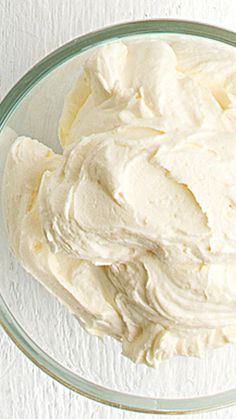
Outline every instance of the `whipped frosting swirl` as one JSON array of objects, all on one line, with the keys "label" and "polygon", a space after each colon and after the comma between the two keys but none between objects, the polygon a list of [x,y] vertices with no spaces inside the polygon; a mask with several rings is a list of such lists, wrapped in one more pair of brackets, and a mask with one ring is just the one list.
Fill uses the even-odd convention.
[{"label": "whipped frosting swirl", "polygon": [[58,155],[41,143],[26,137],[19,137],[10,150],[5,169],[3,185],[4,209],[10,247],[27,271],[40,281],[67,306],[89,332],[98,335],[109,334],[121,340],[124,353],[133,360],[153,366],[161,359],[169,358],[176,354],[202,356],[206,350],[230,342],[236,343],[236,89],[236,49],[212,41],[186,36],[145,36],[128,42],[118,41],[96,48],[85,64],[84,69],[66,98],[58,129],[64,154]]}]

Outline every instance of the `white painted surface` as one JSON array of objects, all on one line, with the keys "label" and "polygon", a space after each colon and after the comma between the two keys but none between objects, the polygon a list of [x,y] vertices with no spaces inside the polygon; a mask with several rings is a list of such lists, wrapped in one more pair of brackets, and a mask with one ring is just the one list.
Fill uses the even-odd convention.
[{"label": "white painted surface", "polygon": [[[78,0],[0,0],[0,18],[1,38],[0,47],[1,65],[0,93],[2,98],[12,86],[33,64],[60,45],[82,33],[101,27],[115,23],[137,19],[166,17],[196,20],[224,27],[235,31],[236,5],[235,0],[178,0]],[[0,336],[0,418],[5,419],[77,419],[137,419],[152,418],[157,417],[116,410],[85,399],[75,394],[54,381],[32,364],[15,346],[2,330]],[[215,412],[193,415],[194,419],[206,418],[211,419],[236,418],[236,407]]]}]

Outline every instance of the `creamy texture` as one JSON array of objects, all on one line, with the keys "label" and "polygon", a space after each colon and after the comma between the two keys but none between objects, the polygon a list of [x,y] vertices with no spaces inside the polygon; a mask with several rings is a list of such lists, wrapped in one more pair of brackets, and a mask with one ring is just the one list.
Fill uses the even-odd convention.
[{"label": "creamy texture", "polygon": [[230,342],[236,343],[236,75],[236,50],[211,41],[184,36],[167,36],[147,37],[126,43],[119,41],[96,48],[86,63],[84,69],[66,99],[59,126],[60,140],[64,149],[62,155],[57,155],[43,144],[25,137],[18,138],[12,147],[6,163],[3,185],[4,211],[10,247],[26,269],[69,307],[84,327],[91,333],[99,335],[106,333],[121,339],[124,353],[133,360],[153,366],[160,360],[179,354],[201,356],[208,349]]}]

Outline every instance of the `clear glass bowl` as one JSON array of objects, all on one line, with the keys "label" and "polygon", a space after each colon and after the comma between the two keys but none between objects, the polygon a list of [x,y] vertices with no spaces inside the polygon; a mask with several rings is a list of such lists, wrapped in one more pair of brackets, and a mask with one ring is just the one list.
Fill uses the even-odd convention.
[{"label": "clear glass bowl", "polygon": [[[79,325],[73,316],[35,280],[24,271],[8,249],[5,230],[1,214],[0,222],[1,234],[0,238],[1,290],[0,307],[1,323],[8,334],[20,349],[37,365],[49,375],[72,390],[97,401],[113,406],[140,412],[161,413],[171,414],[203,411],[230,405],[236,403],[236,348],[231,345],[209,352],[204,359],[178,357],[161,363],[156,370],[142,365],[136,365],[121,354],[120,343],[109,337],[105,337],[105,344],[96,337],[88,335]],[[84,60],[96,45],[119,38],[149,34],[175,33],[204,37],[236,46],[236,34],[219,28],[198,23],[172,20],[152,20],[120,24],[79,37],[53,52],[34,67],[15,85],[2,102],[0,112],[0,127],[4,132],[0,142],[0,172],[1,178],[7,151],[11,143],[11,132],[6,132],[6,126],[10,127],[20,135],[27,135],[46,143],[56,151],[60,151],[57,132],[58,122],[65,96],[82,68]]]}]

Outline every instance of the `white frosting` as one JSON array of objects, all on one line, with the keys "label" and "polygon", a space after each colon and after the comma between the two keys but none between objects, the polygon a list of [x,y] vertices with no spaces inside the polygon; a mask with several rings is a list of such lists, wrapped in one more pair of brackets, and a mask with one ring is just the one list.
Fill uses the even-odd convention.
[{"label": "white frosting", "polygon": [[34,140],[23,137],[18,138],[12,147],[6,163],[3,186],[4,210],[10,247],[26,269],[67,305],[89,332],[100,335],[107,333],[122,340],[123,352],[135,361],[154,366],[157,361],[178,354],[201,356],[207,349],[219,346],[226,342],[236,342],[236,81],[236,52],[233,48],[202,39],[176,35],[157,37],[144,37],[140,40],[107,44],[96,49],[86,63],[83,72],[66,98],[59,129],[61,142],[64,148],[63,155],[56,155],[47,147]]}]

